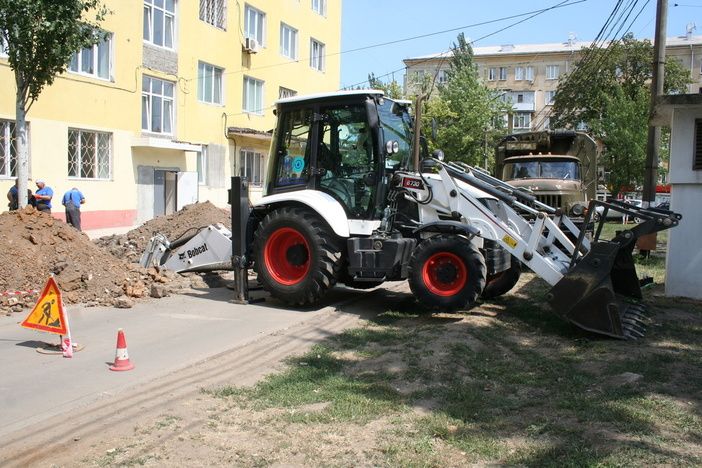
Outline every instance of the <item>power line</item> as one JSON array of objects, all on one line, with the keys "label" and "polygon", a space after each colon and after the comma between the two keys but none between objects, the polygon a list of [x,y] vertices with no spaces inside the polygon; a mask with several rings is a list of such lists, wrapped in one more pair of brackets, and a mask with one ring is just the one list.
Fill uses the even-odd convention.
[{"label": "power line", "polygon": [[[576,5],[576,4],[585,2],[588,0],[577,0],[573,1],[569,0],[564,0],[550,7],[504,18],[491,21],[494,22],[526,16],[527,17],[478,38],[469,42],[472,44],[497,34],[549,11],[559,8]],[[417,65],[435,60],[435,59],[451,52],[451,49],[448,50],[414,63]],[[402,67],[391,71],[382,75],[376,76],[376,78],[382,78],[401,71],[405,70],[406,67]],[[368,82],[368,79],[360,82],[344,86],[340,89],[347,89],[356,87]]]},{"label": "power line", "polygon": [[[535,16],[542,13],[556,9],[574,5],[588,1],[589,0],[565,0],[555,5],[549,7],[494,19],[458,27],[414,36],[385,42],[372,44],[342,51],[329,53],[322,56],[325,58],[366,50],[429,37],[459,30],[472,28],[500,22],[531,15]],[[237,70],[223,73],[225,75],[242,73],[247,73],[260,70],[300,63],[308,60],[312,57],[305,57],[263,66]],[[483,37],[488,37],[507,28],[505,28]],[[386,76],[395,72],[403,70],[404,68],[400,69],[381,76]],[[189,82],[196,78],[187,78]],[[368,82],[366,81],[360,83]]]}]

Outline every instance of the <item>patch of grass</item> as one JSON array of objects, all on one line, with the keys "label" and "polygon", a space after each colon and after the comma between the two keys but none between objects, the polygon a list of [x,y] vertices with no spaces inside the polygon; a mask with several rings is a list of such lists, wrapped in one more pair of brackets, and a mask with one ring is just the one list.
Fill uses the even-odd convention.
[{"label": "patch of grass", "polygon": [[407,336],[408,330],[394,327],[386,326],[388,327],[370,327],[358,328],[346,331],[337,336],[334,340],[340,345],[341,349],[355,349],[360,347],[364,347],[372,343],[389,346],[394,345],[399,343]]},{"label": "patch of grass", "polygon": [[332,402],[323,411],[307,413],[292,413],[288,419],[293,422],[320,423],[334,421],[352,421],[361,423],[383,414],[399,410],[402,398],[387,382],[388,377],[385,373],[369,374],[354,377],[345,375],[341,372],[343,364],[342,360],[334,357],[333,350],[326,346],[317,345],[307,354],[289,360],[290,369],[282,373],[270,376],[252,388],[242,389],[224,388],[214,391],[213,395],[220,397],[237,396],[253,403],[257,409],[276,407],[293,408],[313,403]]}]

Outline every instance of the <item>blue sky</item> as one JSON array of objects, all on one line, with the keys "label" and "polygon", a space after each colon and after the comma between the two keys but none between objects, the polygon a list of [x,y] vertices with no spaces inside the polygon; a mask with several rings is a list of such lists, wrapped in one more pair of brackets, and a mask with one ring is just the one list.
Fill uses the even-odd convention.
[{"label": "blue sky", "polygon": [[[461,31],[472,41],[524,19],[516,18],[481,26],[471,27],[432,36],[354,52],[344,51],[470,25],[550,7],[564,0],[556,0],[343,0],[341,74],[341,86],[362,85],[370,71],[379,77],[395,71],[394,78],[402,84],[404,58],[447,51]],[[475,46],[527,43],[562,42],[572,33],[581,41],[594,40],[616,3],[616,0],[568,0],[572,5],[549,11],[484,39],[475,42]],[[702,0],[669,1],[668,16],[668,37],[684,35],[688,23],[696,23],[698,27],[693,34],[702,36]],[[642,10],[638,18],[629,29],[638,38],[654,38],[656,0],[639,0],[627,25]],[[392,75],[381,79],[387,81]]]}]

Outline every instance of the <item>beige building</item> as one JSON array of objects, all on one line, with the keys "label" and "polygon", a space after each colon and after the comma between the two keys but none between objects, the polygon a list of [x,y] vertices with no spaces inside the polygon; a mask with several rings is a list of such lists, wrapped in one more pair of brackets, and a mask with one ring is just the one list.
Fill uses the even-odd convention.
[{"label": "beige building", "polygon": [[[550,129],[549,118],[559,79],[571,73],[583,50],[590,46],[591,42],[580,42],[572,38],[562,43],[524,44],[478,47],[474,48],[475,59],[479,74],[487,86],[504,92],[504,97],[513,103],[512,125],[515,132]],[[687,92],[694,93],[702,92],[702,36],[693,36],[690,31],[686,36],[667,38],[666,53],[668,57],[674,57],[690,70],[693,81]],[[436,82],[440,83],[445,82],[451,52],[444,53],[406,59],[405,90],[407,94],[415,94],[416,86],[427,76],[436,76]]]}]

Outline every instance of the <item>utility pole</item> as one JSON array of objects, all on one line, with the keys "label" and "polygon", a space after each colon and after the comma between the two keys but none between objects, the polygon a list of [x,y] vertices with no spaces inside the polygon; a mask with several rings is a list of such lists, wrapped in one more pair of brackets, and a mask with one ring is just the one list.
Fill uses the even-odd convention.
[{"label": "utility pole", "polygon": [[[654,205],[658,178],[659,152],[661,132],[660,127],[650,125],[650,120],[654,115],[658,98],[663,95],[664,86],[665,52],[667,25],[667,16],[668,0],[657,0],[656,21],[654,44],[654,60],[652,72],[651,93],[647,147],[644,182],[643,186],[642,207],[647,208]],[[650,251],[656,249],[656,232],[640,237],[637,243],[641,255],[648,256]]]},{"label": "utility pole", "polygon": [[[664,85],[665,51],[666,40],[668,0],[657,0],[656,23],[654,45],[654,60],[652,73],[651,96],[649,118],[653,117],[658,97],[663,95]],[[656,127],[649,124],[645,170],[643,189],[642,206],[647,209],[655,200],[659,160],[658,155],[661,134],[660,127]]]}]

